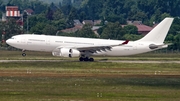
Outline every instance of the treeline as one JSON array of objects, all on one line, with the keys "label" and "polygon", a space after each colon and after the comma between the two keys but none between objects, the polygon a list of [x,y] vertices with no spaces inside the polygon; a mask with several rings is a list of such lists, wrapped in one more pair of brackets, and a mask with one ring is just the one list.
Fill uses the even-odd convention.
[{"label": "treeline", "polygon": [[[98,32],[100,36],[97,38],[116,39],[122,39],[135,40],[143,37],[137,33],[137,28],[134,26],[127,26],[123,28],[121,25],[126,23],[127,20],[133,20],[131,21],[140,20],[145,24],[151,26],[155,23],[158,23],[166,17],[175,17],[175,20],[172,26],[167,38],[166,37],[166,42],[174,44],[168,49],[180,49],[180,18],[179,20],[180,12],[179,13],[180,5],[180,0],[59,0],[59,2],[53,3],[48,4],[42,1],[34,0],[0,0],[0,11],[5,13],[5,6],[14,6],[12,5],[18,6],[22,13],[25,9],[29,8],[33,10],[35,14],[28,16],[25,12],[23,15],[24,21],[24,25],[23,30],[17,25],[9,22],[16,22],[15,19],[8,19],[11,21],[5,22],[0,22],[0,32],[6,31],[6,39],[14,35],[21,33],[26,33],[28,28],[29,33],[41,34],[45,34],[56,35],[57,32],[64,29],[74,27],[74,23],[73,20],[77,19],[81,21],[86,20],[100,20],[103,22],[99,25],[103,27],[99,29]],[[74,33],[58,33],[58,35],[74,36],[81,37],[97,37],[91,29],[92,25],[85,25],[82,29]]]}]

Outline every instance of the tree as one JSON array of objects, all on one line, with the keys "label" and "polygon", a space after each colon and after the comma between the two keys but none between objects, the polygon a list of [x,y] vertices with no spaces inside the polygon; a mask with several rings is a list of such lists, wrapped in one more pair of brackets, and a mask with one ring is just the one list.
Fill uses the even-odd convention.
[{"label": "tree", "polygon": [[162,12],[161,12],[160,8],[156,10],[154,14],[153,14],[151,18],[151,22],[160,22],[161,20],[160,15],[161,17]]},{"label": "tree", "polygon": [[168,34],[165,41],[169,43],[172,43],[174,40],[174,35],[172,34]]},{"label": "tree", "polygon": [[105,0],[90,0],[88,1],[86,6],[84,6],[83,10],[85,11],[87,16],[89,16],[89,19],[94,20],[101,18],[100,17],[100,13],[102,12],[103,2]]},{"label": "tree", "polygon": [[55,13],[58,8],[57,7],[57,6],[54,5],[54,3],[51,3],[50,7],[48,7],[48,9],[46,13],[46,18],[49,20],[53,20],[54,11]]},{"label": "tree", "polygon": [[109,22],[113,22],[114,23],[118,21],[118,22],[122,24],[126,24],[126,21],[123,16],[113,15],[108,16],[105,20],[107,20]]},{"label": "tree", "polygon": [[52,20],[48,22],[50,23],[48,24],[52,24],[57,30],[61,30],[66,28],[66,20],[64,15],[62,11],[60,10],[62,9],[55,9],[57,10],[53,11]]},{"label": "tree", "polygon": [[[5,11],[5,5],[3,1],[4,0],[0,0],[0,11],[3,12]],[[2,16],[1,14],[0,16]]]},{"label": "tree", "polygon": [[71,5],[71,0],[63,0],[62,3],[62,5]]},{"label": "tree", "polygon": [[52,21],[52,24],[58,29],[56,30],[61,30],[66,28],[66,21],[62,19],[60,20]]},{"label": "tree", "polygon": [[48,20],[53,20],[53,14],[54,14],[53,10],[49,7],[47,12],[46,17]]},{"label": "tree", "polygon": [[57,29],[55,26],[51,25],[47,24],[49,25],[45,25],[44,29],[42,30],[43,34],[50,35],[56,35]]},{"label": "tree", "polygon": [[180,0],[173,0],[175,1],[171,1],[173,6],[170,7],[172,7],[172,11],[169,13],[173,16],[180,16],[179,10],[180,8],[179,4],[180,6]]},{"label": "tree", "polygon": [[161,13],[160,19],[161,17],[161,21],[167,17],[171,17],[172,16],[168,13],[163,13],[162,15]]},{"label": "tree", "polygon": [[[39,26],[39,25],[41,23],[41,24],[43,23],[45,25],[45,24],[48,24],[49,22],[48,19],[47,20],[45,14],[39,14],[35,16],[32,15],[32,16],[28,16],[28,26],[29,28],[28,29],[30,30],[31,33],[40,32],[42,33],[42,29],[39,29],[39,30],[41,30],[41,31],[38,31],[38,29],[37,28],[34,28],[35,26]],[[27,28],[27,20],[26,19],[24,19],[26,21],[24,22],[24,28]],[[31,28],[33,28],[32,30]],[[38,24],[38,25],[37,25]],[[36,29],[36,30],[35,30]]]},{"label": "tree", "polygon": [[125,34],[123,37],[124,39],[134,41],[139,39],[143,37],[142,35],[129,34]]},{"label": "tree", "polygon": [[100,36],[101,38],[110,39],[123,39],[123,34],[124,36],[125,32],[119,22],[113,23],[109,22],[105,27],[103,30],[102,34]]},{"label": "tree", "polygon": [[15,19],[11,18],[9,19],[5,22],[0,22],[0,33],[3,33],[4,30],[6,34],[5,35],[5,39],[7,39],[15,35],[22,33],[22,29],[20,25],[18,25]]},{"label": "tree", "polygon": [[180,49],[180,33],[174,36],[173,48],[172,46],[172,48],[176,50],[179,49]]},{"label": "tree", "polygon": [[101,15],[102,16],[106,18],[107,17],[113,15],[121,15],[125,13],[126,13],[128,12],[123,12],[124,10],[123,5],[124,7],[124,1],[126,0],[106,0],[104,3],[104,0],[101,2],[103,5]]},{"label": "tree", "polygon": [[74,27],[74,19],[77,18],[77,13],[75,8],[72,8],[69,14],[67,19],[66,20],[66,28],[70,28]]},{"label": "tree", "polygon": [[33,13],[38,14],[40,14],[46,11],[48,7],[47,4],[42,3],[44,2],[38,1],[31,1],[31,7],[29,8],[32,8],[35,12]]},{"label": "tree", "polygon": [[81,22],[87,18],[86,14],[83,10],[81,13],[80,11],[79,18],[79,19]]},{"label": "tree", "polygon": [[60,20],[65,19],[65,17],[62,11],[60,10],[62,9],[58,9],[54,12],[53,16],[53,20]]},{"label": "tree", "polygon": [[179,32],[180,34],[180,19],[179,18],[175,18],[171,27],[169,31],[169,33],[173,34],[174,35],[178,34]]},{"label": "tree", "polygon": [[75,36],[80,37],[93,38],[97,38],[97,37],[94,32],[93,32],[91,28],[93,27],[89,24],[85,24],[81,30],[77,31]]},{"label": "tree", "polygon": [[137,13],[133,15],[131,19],[135,20],[146,21],[144,20],[148,19],[147,14],[146,14],[143,12],[138,11]]},{"label": "tree", "polygon": [[46,23],[40,22],[39,22],[29,30],[32,31],[30,32],[37,34],[44,34],[43,31],[43,30],[46,25]]},{"label": "tree", "polygon": [[60,8],[63,14],[67,16],[67,14],[68,16],[70,12],[73,7],[72,5],[65,5],[61,7]]},{"label": "tree", "polygon": [[126,25],[128,26],[124,26],[124,31],[125,29],[126,34],[138,34],[138,28],[136,26],[132,25]]},{"label": "tree", "polygon": [[[5,22],[0,22],[0,37],[1,35],[0,41],[2,38],[2,34],[6,34],[4,32],[6,31],[7,23]],[[8,36],[10,35],[8,35],[7,38],[10,38]]]}]

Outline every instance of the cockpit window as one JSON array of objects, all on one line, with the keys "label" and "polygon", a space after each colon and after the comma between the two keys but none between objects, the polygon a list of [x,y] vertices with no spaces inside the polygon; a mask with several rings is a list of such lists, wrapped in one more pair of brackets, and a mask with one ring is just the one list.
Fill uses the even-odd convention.
[{"label": "cockpit window", "polygon": [[16,39],[13,37],[9,38],[12,39]]}]

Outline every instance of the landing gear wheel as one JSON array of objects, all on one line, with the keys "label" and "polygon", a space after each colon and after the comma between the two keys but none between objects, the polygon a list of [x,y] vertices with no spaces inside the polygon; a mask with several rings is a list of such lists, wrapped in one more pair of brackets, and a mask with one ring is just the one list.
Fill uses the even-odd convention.
[{"label": "landing gear wheel", "polygon": [[22,53],[22,56],[25,57],[26,55],[26,53]]},{"label": "landing gear wheel", "polygon": [[87,57],[83,59],[85,60],[83,61],[89,61],[89,58]]},{"label": "landing gear wheel", "polygon": [[93,62],[95,60],[92,58],[84,57],[86,58],[81,57],[80,56],[79,61],[86,61],[87,62],[88,61]]},{"label": "landing gear wheel", "polygon": [[90,58],[89,61],[93,62],[95,60],[92,58]]},{"label": "landing gear wheel", "polygon": [[84,58],[80,57],[79,60],[80,61],[84,61]]}]

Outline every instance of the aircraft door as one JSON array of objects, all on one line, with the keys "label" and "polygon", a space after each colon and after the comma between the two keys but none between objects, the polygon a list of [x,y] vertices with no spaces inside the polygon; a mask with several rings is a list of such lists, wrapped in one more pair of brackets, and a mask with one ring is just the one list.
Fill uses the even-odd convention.
[{"label": "aircraft door", "polygon": [[134,43],[133,48],[133,50],[137,50],[137,45],[138,47],[137,43]]},{"label": "aircraft door", "polygon": [[46,41],[46,45],[50,45],[50,38],[47,38]]}]

